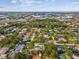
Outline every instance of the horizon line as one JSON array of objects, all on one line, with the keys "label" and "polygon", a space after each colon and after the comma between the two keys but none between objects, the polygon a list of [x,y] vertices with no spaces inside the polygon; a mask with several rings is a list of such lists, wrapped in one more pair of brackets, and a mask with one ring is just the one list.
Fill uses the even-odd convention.
[{"label": "horizon line", "polygon": [[0,11],[1,12],[79,12],[79,11]]}]

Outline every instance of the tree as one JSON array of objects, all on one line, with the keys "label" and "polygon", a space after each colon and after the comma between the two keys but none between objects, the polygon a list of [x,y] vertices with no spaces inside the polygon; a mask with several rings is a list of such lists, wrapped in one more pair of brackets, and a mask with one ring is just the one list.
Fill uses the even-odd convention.
[{"label": "tree", "polygon": [[19,53],[15,55],[14,59],[26,59],[26,55],[21,53]]},{"label": "tree", "polygon": [[62,59],[72,59],[70,56],[66,55],[65,57],[64,55]]}]

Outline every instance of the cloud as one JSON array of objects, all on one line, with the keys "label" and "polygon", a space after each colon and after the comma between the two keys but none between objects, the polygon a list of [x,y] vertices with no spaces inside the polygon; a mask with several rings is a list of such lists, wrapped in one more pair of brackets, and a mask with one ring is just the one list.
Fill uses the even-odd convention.
[{"label": "cloud", "polygon": [[48,4],[49,1],[50,1],[54,2],[55,0],[11,0],[11,3],[15,4],[21,6],[19,5],[23,5],[26,6],[24,5],[28,6],[32,6],[43,5],[46,3]]},{"label": "cloud", "polygon": [[[5,10],[9,10],[9,11],[11,10],[11,11],[79,11],[79,2],[77,2],[75,1],[75,2],[65,3],[65,4],[61,4],[59,5],[57,3],[60,3],[60,2],[57,2],[58,0],[11,0],[11,2],[12,4],[11,7],[8,7]],[[57,3],[54,4],[54,2],[57,2]],[[2,10],[4,10],[3,8]],[[60,1],[61,1],[61,0]],[[63,0],[62,0],[63,1]],[[1,9],[0,9],[1,10]]]},{"label": "cloud", "polygon": [[11,0],[11,3],[16,4],[17,2],[17,0]]},{"label": "cloud", "polygon": [[74,6],[75,5],[79,4],[79,2],[73,2]]},{"label": "cloud", "polygon": [[[26,0],[19,2],[24,5],[28,5],[33,6],[34,5],[38,5],[42,4],[42,1],[40,0]],[[25,2],[24,3],[24,1],[25,1]]]},{"label": "cloud", "polygon": [[0,11],[6,11],[4,10],[8,11],[8,9],[2,6],[0,6]]},{"label": "cloud", "polygon": [[79,2],[71,2],[73,3],[66,4],[60,7],[58,10],[63,11],[79,11]]}]

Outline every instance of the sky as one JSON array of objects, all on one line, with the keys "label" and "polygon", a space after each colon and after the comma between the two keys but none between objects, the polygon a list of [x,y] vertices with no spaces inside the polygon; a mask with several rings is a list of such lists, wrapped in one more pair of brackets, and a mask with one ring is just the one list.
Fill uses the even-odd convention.
[{"label": "sky", "polygon": [[0,0],[0,11],[27,11],[25,12],[32,11],[79,11],[79,0]]}]

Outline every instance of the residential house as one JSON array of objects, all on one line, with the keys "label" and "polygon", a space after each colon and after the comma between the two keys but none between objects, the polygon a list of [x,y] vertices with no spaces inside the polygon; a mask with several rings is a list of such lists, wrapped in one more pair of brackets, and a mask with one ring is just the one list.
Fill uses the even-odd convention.
[{"label": "residential house", "polygon": [[0,41],[2,41],[5,37],[6,36],[2,35],[0,37]]},{"label": "residential house", "polygon": [[33,58],[31,59],[42,59],[41,56],[37,55],[33,55]]},{"label": "residential house", "polygon": [[35,43],[35,50],[44,50],[45,48],[44,43]]},{"label": "residential house", "polygon": [[0,48],[0,59],[5,58],[6,58],[6,56],[7,48]]},{"label": "residential house", "polygon": [[60,41],[64,42],[67,42],[67,39],[66,41],[65,36],[57,36],[58,42],[62,42]]}]

